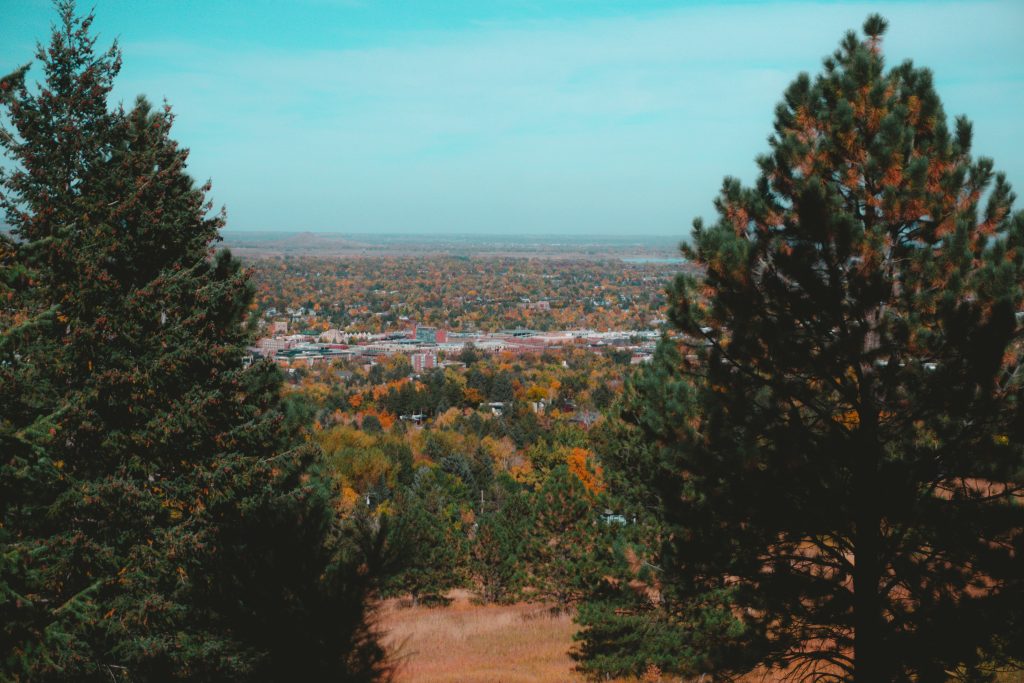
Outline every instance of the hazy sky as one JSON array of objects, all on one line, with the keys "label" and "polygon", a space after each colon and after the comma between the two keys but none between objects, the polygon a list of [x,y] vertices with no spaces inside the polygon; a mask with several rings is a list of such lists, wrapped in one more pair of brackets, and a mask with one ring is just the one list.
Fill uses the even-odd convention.
[{"label": "hazy sky", "polygon": [[[198,179],[213,178],[215,202],[228,206],[230,228],[242,230],[303,230],[357,232],[438,232],[687,234],[694,216],[712,217],[711,202],[725,174],[753,181],[755,155],[765,150],[775,104],[798,71],[816,72],[848,28],[859,28],[868,13],[880,10],[891,22],[884,46],[890,65],[909,58],[932,69],[948,115],[966,113],[975,123],[975,153],[990,155],[1024,194],[1024,2],[755,3],[640,0],[88,0],[80,4],[95,7],[102,45],[118,37],[125,56],[116,96],[130,103],[138,92],[171,102],[177,114],[175,137],[192,150],[190,169]],[[45,0],[0,0],[0,72],[30,60],[35,40],[46,38],[55,13]]]}]

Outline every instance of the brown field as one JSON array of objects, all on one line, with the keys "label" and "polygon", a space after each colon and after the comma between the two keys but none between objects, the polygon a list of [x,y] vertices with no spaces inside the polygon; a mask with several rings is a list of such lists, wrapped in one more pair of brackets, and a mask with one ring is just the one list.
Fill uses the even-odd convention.
[{"label": "brown field", "polygon": [[[378,612],[378,625],[386,635],[385,642],[396,668],[395,683],[581,683],[586,680],[574,670],[574,663],[568,654],[576,627],[570,614],[553,615],[549,609],[538,604],[492,605],[474,605],[468,592],[456,591],[449,595],[454,599],[449,607],[408,607],[395,600],[386,601]],[[770,683],[781,679],[762,674],[748,678],[750,682]],[[663,680],[655,675],[643,680],[653,682]]]},{"label": "brown field", "polygon": [[[536,604],[494,605],[475,605],[467,591],[456,591],[451,594],[453,601],[449,607],[403,607],[398,600],[385,601],[377,613],[378,625],[385,634],[385,643],[396,668],[395,683],[582,683],[585,679],[574,671],[574,663],[568,654],[576,627],[569,614],[552,615],[549,609]],[[785,679],[780,673],[759,671],[742,678],[745,683],[773,683]],[[996,678],[1001,683],[1024,683],[1024,673],[1007,673]],[[653,676],[644,680],[659,681],[659,677]]]},{"label": "brown field", "polygon": [[473,605],[467,593],[453,593],[454,602],[446,608],[402,607],[394,600],[386,602],[378,613],[380,626],[386,634],[386,643],[397,666],[396,683],[522,683],[539,681],[562,682],[584,681],[573,669],[573,662],[567,654],[576,628],[570,615],[552,616],[547,608],[534,604],[498,605]]}]

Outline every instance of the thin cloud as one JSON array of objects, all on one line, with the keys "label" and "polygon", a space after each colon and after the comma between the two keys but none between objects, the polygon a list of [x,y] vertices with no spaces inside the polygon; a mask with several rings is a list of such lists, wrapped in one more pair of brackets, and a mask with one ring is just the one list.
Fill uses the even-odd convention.
[{"label": "thin cloud", "polygon": [[753,179],[753,157],[764,150],[774,106],[787,83],[800,71],[815,72],[846,29],[857,28],[869,12],[882,11],[892,22],[885,45],[890,64],[909,58],[932,67],[949,114],[966,113],[976,120],[978,152],[993,155],[1014,181],[1024,182],[1024,140],[1015,122],[1024,103],[1024,53],[1016,31],[1024,22],[1024,9],[1017,3],[952,2],[876,4],[797,3],[778,5],[733,4],[591,18],[486,22],[453,30],[382,32],[371,46],[302,49],[227,47],[181,41],[124,41],[125,67],[118,95],[129,102],[139,90],[170,100],[178,113],[178,136],[193,149],[192,167],[197,176],[214,178],[217,196],[230,206],[232,225],[239,228],[326,228],[342,230],[444,230],[485,229],[583,230],[683,232],[694,215],[707,213],[723,174]]}]

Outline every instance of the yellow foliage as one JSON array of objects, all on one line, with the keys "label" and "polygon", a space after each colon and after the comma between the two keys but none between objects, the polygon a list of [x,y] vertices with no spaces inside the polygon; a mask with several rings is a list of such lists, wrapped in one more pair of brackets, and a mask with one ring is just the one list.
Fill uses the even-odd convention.
[{"label": "yellow foliage", "polygon": [[330,389],[328,385],[322,382],[310,382],[303,387],[303,392],[308,398],[321,405],[327,398],[330,392]]},{"label": "yellow foliage", "polygon": [[517,450],[513,441],[508,436],[497,439],[491,436],[485,436],[481,441],[481,447],[497,468],[501,471],[511,471],[519,459]]},{"label": "yellow foliage", "polygon": [[529,387],[526,392],[526,399],[532,402],[536,402],[547,398],[548,393],[546,389],[539,385],[534,384]]},{"label": "yellow foliage", "polygon": [[462,415],[462,411],[458,408],[454,407],[437,416],[434,420],[434,425],[435,429],[441,429],[451,427],[457,418]]},{"label": "yellow foliage", "polygon": [[324,452],[329,455],[337,452],[345,448],[368,449],[374,445],[375,439],[371,435],[347,425],[339,425],[319,433],[317,440]]},{"label": "yellow foliage", "polygon": [[528,459],[524,458],[520,463],[510,468],[509,473],[515,481],[522,483],[533,481],[533,469],[532,464]]}]

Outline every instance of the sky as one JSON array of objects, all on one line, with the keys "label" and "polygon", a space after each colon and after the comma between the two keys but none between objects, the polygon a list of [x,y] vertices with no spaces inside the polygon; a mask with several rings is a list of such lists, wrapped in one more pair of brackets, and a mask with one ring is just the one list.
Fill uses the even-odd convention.
[{"label": "sky", "polygon": [[[798,72],[816,73],[844,34],[877,10],[891,21],[883,47],[890,66],[908,59],[932,69],[947,115],[966,114],[975,123],[975,153],[993,157],[1015,186],[1024,187],[1024,40],[1024,2],[721,2],[636,0],[89,0],[81,6],[94,7],[101,46],[118,39],[124,59],[114,98],[130,104],[138,93],[171,103],[177,115],[174,137],[191,149],[189,171],[199,180],[213,179],[213,201],[228,208],[228,229],[379,233],[687,235],[694,217],[714,218],[712,202],[725,175],[753,183],[756,156],[766,151],[775,105]],[[0,0],[0,72],[31,60],[36,40],[46,39],[55,14],[49,0]]]}]

